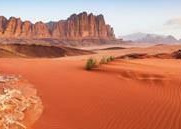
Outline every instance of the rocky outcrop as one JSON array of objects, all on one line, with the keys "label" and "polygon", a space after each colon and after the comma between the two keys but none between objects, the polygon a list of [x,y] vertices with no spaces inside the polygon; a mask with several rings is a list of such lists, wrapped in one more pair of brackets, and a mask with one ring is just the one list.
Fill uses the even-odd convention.
[{"label": "rocky outcrop", "polygon": [[4,33],[5,27],[6,29],[7,19],[5,17],[1,16],[0,17],[0,36]]},{"label": "rocky outcrop", "polygon": [[131,41],[139,43],[153,43],[157,44],[164,43],[168,44],[171,43],[178,43],[179,41],[174,37],[170,35],[164,35],[152,34],[142,33],[138,32],[140,33],[134,33],[129,35],[123,36],[123,39],[129,41]]},{"label": "rocky outcrop", "polygon": [[0,38],[5,38],[32,39],[30,38],[39,39],[48,38],[66,40],[73,40],[94,39],[114,39],[114,32],[110,25],[106,25],[103,15],[94,16],[91,12],[91,14],[86,14],[88,13],[84,12],[83,13],[71,15],[67,20],[61,20],[57,22],[51,22],[47,23],[39,22],[33,24],[29,21],[24,21],[24,22],[19,18],[11,17],[8,21],[5,17],[1,16],[0,19]]},{"label": "rocky outcrop", "polygon": [[32,84],[29,83],[20,76],[10,75],[2,75],[1,73],[0,78],[0,125],[0,129],[25,129],[32,125],[34,123],[39,119],[43,112],[44,107],[41,98],[38,96],[37,91]]}]

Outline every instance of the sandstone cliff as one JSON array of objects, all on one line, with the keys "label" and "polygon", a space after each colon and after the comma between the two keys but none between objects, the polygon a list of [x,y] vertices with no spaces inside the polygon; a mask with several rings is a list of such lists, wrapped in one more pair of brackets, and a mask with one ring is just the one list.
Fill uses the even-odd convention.
[{"label": "sandstone cliff", "polygon": [[38,22],[34,24],[29,21],[24,21],[24,22],[19,18],[12,17],[8,19],[2,16],[0,18],[0,38],[7,38],[28,39],[32,39],[30,38],[37,39],[43,39],[45,38],[67,40],[73,40],[94,39],[114,39],[114,32],[110,25],[106,25],[103,15],[94,16],[93,14],[88,14],[84,12],[77,15],[75,13],[66,20],[61,20],[57,22],[50,22],[48,23]]}]

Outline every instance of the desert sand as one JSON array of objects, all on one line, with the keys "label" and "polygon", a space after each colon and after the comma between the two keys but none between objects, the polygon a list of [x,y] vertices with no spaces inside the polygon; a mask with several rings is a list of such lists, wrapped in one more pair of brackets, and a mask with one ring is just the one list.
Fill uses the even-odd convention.
[{"label": "desert sand", "polygon": [[130,48],[122,50],[116,50],[98,51],[98,54],[91,55],[50,59],[20,59],[22,58],[14,59],[0,59],[0,72],[21,75],[28,80],[32,84],[35,86],[43,102],[44,111],[41,117],[31,129],[181,129],[181,81],[181,60],[171,59],[146,59],[124,60],[116,60],[108,64],[103,65],[92,71],[85,71],[84,66],[87,58],[92,57],[99,58],[105,55],[111,55],[118,56],[130,53],[138,52],[143,53],[151,53],[172,52],[181,48],[181,46],[176,46],[157,46],[146,48]]}]

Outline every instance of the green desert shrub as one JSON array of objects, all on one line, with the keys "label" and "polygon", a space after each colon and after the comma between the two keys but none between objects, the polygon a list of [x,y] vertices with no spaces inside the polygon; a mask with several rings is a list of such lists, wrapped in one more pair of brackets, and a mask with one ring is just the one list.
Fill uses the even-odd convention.
[{"label": "green desert shrub", "polygon": [[107,64],[107,63],[112,61],[115,60],[115,57],[111,56],[107,57],[102,57],[101,61],[100,59],[100,64]]},{"label": "green desert shrub", "polygon": [[115,57],[114,56],[110,56],[110,60],[113,61],[115,60]]},{"label": "green desert shrub", "polygon": [[110,62],[111,60],[111,58],[109,57],[107,57],[107,62]]},{"label": "green desert shrub", "polygon": [[92,70],[90,69],[96,68],[96,63],[97,63],[96,59],[90,58],[89,58],[86,63],[86,70]]},{"label": "green desert shrub", "polygon": [[108,62],[106,57],[102,57],[101,61],[100,59],[100,64],[107,64]]}]

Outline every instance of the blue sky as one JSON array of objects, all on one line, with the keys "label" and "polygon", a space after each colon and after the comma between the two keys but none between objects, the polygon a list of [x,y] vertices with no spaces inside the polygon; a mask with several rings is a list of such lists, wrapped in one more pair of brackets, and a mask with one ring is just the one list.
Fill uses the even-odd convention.
[{"label": "blue sky", "polygon": [[181,38],[181,0],[0,0],[0,15],[3,15],[9,18],[11,16],[21,17],[23,21],[27,19],[35,22],[40,20],[46,22],[51,21],[56,21],[61,19],[65,19],[73,13],[77,13],[85,11],[89,12],[93,12],[95,14],[103,14],[105,17],[107,23],[111,24],[114,28],[116,36],[127,35],[125,34],[140,32],[161,34],[168,35],[173,35],[178,38]]}]

